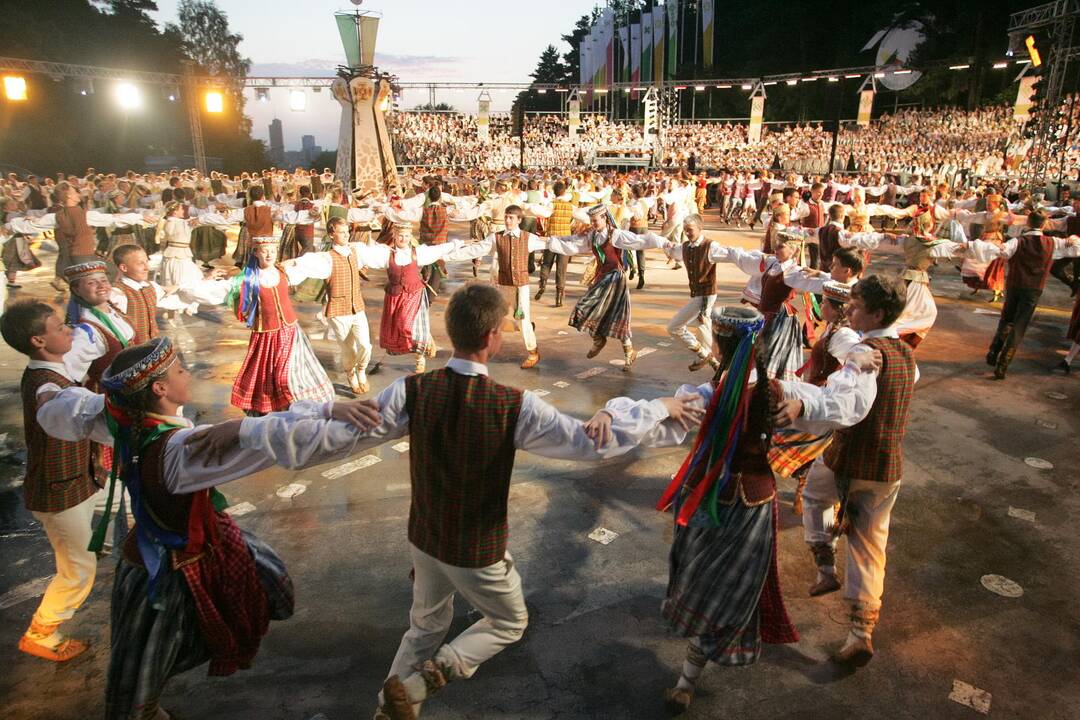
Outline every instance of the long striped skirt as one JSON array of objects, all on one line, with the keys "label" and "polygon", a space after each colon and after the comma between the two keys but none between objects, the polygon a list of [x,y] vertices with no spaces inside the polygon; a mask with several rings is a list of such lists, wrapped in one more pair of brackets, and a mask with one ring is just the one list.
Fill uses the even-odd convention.
[{"label": "long striped skirt", "polygon": [[782,309],[768,320],[763,333],[764,352],[767,359],[766,369],[768,377],[783,380],[798,380],[796,373],[803,365],[802,348],[802,328],[797,316]]},{"label": "long striped skirt", "polygon": [[628,287],[624,273],[613,269],[591,285],[574,307],[568,323],[571,327],[595,337],[605,336],[624,341],[630,340],[632,336],[630,325],[631,309]]},{"label": "long striped skirt", "polygon": [[315,354],[306,335],[296,322],[275,331],[252,333],[249,348],[233,386],[231,403],[240,409],[264,413],[285,410],[294,402],[302,400],[321,402],[331,401],[334,396],[333,386]]},{"label": "long striped skirt", "polygon": [[386,295],[381,318],[379,343],[381,348],[392,354],[425,353],[433,343],[430,327],[428,292],[425,286],[416,291],[411,292],[405,291],[397,295]]},{"label": "long striped skirt", "polygon": [[675,534],[669,557],[669,581],[662,607],[662,615],[670,629],[682,637],[695,637],[708,659],[721,665],[750,665],[760,656],[762,642],[777,644],[798,642],[798,633],[788,617],[781,593],[776,555],[776,529],[778,521],[778,506],[775,498],[756,507],[738,503],[717,506],[719,523],[716,527],[675,526]]}]

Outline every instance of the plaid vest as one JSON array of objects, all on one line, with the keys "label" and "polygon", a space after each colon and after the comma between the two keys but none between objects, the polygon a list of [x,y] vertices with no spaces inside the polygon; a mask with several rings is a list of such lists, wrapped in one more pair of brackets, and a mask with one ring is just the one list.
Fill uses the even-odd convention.
[{"label": "plaid vest", "polygon": [[412,490],[408,537],[415,547],[447,564],[462,567],[484,567],[503,560],[508,539],[507,504],[510,480],[515,456],[514,435],[522,403],[522,391],[497,384],[486,376],[466,376],[446,368],[406,378],[406,409],[409,419],[412,450],[409,455]]},{"label": "plaid vest", "polygon": [[27,509],[40,512],[58,512],[74,507],[94,494],[98,489],[93,480],[90,444],[89,440],[70,442],[56,439],[46,434],[36,420],[37,390],[44,384],[53,383],[64,389],[76,384],[52,370],[26,368],[21,379],[21,395],[24,423],[24,436],[27,449],[26,472],[24,483],[24,496]]},{"label": "plaid vest", "polygon": [[135,290],[122,281],[117,284],[124,294],[127,300],[127,309],[123,315],[126,321],[133,327],[134,334],[130,344],[138,345],[158,336],[159,331],[156,318],[156,292],[153,286],[148,285]]},{"label": "plaid vest", "polygon": [[529,233],[520,230],[517,238],[512,238],[507,232],[500,232],[495,234],[495,248],[498,259],[498,285],[520,287],[529,284],[528,267],[528,249]]},{"label": "plaid vest", "polygon": [[716,264],[709,260],[709,254],[710,242],[704,241],[696,246],[689,242],[685,242],[682,247],[683,259],[689,282],[692,297],[701,297],[716,294]]},{"label": "plaid vest", "polygon": [[898,338],[872,338],[862,343],[882,352],[883,364],[877,378],[877,396],[867,417],[853,426],[837,430],[824,455],[825,464],[840,477],[881,482],[899,482],[902,477],[902,443],[907,423],[915,373],[915,363],[911,348]]},{"label": "plaid vest", "polygon": [[569,202],[561,200],[555,200],[553,204],[553,209],[548,221],[548,234],[552,236],[566,236],[572,233],[573,214],[575,207]]},{"label": "plaid vest", "polygon": [[100,392],[100,381],[105,371],[124,347],[119,339],[103,326],[95,322],[85,320],[81,321],[92,327],[104,338],[107,348],[106,353],[92,362],[89,367],[83,385],[94,392]]},{"label": "plaid vest", "polygon": [[344,256],[333,250],[328,251],[332,262],[325,316],[329,318],[356,314],[364,310],[364,303],[361,291],[358,266],[355,253],[350,250],[348,256]]},{"label": "plaid vest", "polygon": [[419,230],[419,242],[423,244],[442,244],[447,241],[448,225],[447,212],[441,203],[431,203],[424,207],[421,216]]}]

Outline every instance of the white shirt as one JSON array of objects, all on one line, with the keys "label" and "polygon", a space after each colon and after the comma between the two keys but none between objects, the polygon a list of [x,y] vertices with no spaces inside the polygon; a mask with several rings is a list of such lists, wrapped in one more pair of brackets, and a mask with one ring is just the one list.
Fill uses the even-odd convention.
[{"label": "white shirt", "polygon": [[[96,325],[102,325],[98,319],[91,313],[89,308],[81,307],[80,325],[74,329],[72,348],[64,357],[64,364],[67,369],[67,376],[77,382],[81,382],[85,379],[90,366],[96,360],[106,355],[108,351],[108,345],[105,337],[93,326],[81,324],[87,322],[92,322]],[[120,334],[125,344],[130,343],[134,335],[134,330],[120,314],[110,306],[98,309],[106,315]]]},{"label": "white shirt", "polygon": [[[292,410],[243,420],[240,435],[240,447],[261,451],[284,467],[297,468],[346,456],[404,436],[409,432],[409,418],[405,408],[406,396],[405,378],[400,378],[382,391],[376,399],[383,419],[379,426],[362,433],[351,425],[335,421],[319,425],[310,418],[293,414]],[[658,445],[662,440],[654,432],[659,424],[669,416],[661,401],[633,401],[626,398],[615,398],[604,407],[612,416],[613,441],[599,450],[585,433],[584,423],[559,411],[530,391],[524,391],[514,437],[515,448],[547,457],[561,459],[604,459],[622,455],[639,444]],[[448,370],[465,375],[487,375],[486,365],[451,357],[446,366]]]}]

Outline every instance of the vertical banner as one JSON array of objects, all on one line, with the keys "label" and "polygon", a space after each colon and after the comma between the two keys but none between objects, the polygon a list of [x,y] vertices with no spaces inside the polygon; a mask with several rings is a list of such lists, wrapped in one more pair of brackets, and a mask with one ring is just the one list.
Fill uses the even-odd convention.
[{"label": "vertical banner", "polygon": [[703,63],[704,67],[711,67],[713,64],[713,40],[714,32],[713,28],[715,11],[715,0],[700,0],[700,5],[702,17],[702,35]]},{"label": "vertical banner", "polygon": [[568,101],[568,130],[571,138],[575,138],[580,130],[580,101],[576,94]]},{"label": "vertical banner", "polygon": [[653,25],[651,12],[641,12],[641,31],[642,43],[640,81],[647,84],[651,81],[653,64],[652,58],[653,48]]},{"label": "vertical banner", "polygon": [[604,82],[605,86],[610,90],[611,85],[616,81],[617,75],[617,68],[615,64],[615,47],[616,39],[615,16],[614,10],[610,7],[605,9],[605,15],[604,13],[606,33],[606,70]]},{"label": "vertical banner", "polygon": [[360,18],[360,59],[362,65],[374,65],[375,48],[379,23],[379,18],[374,16],[365,16]]},{"label": "vertical banner", "polygon": [[860,92],[860,99],[858,111],[857,122],[859,126],[865,127],[869,126],[871,117],[875,91],[871,89],[867,89]]},{"label": "vertical banner", "polygon": [[[635,88],[641,81],[642,39],[642,26],[639,22],[630,26],[630,81]],[[631,97],[634,101],[638,99],[638,92],[635,90],[631,92]]]},{"label": "vertical banner", "polygon": [[649,88],[646,92],[643,104],[644,108],[643,131],[643,143],[646,147],[653,146],[658,132],[658,98],[656,88]]},{"label": "vertical banner", "polygon": [[1014,107],[1014,120],[1021,122],[1026,122],[1030,115],[1030,110],[1032,106],[1032,98],[1034,94],[1033,85],[1038,80],[1038,76],[1026,75],[1020,79],[1017,97]]},{"label": "vertical banner", "polygon": [[653,65],[651,78],[653,83],[658,83],[662,81],[664,76],[664,11],[663,7],[658,5],[654,9],[652,17],[653,21]]},{"label": "vertical banner", "polygon": [[620,82],[628,82],[630,79],[630,27],[618,27],[620,58],[620,71],[618,77]]},{"label": "vertical banner", "polygon": [[673,2],[669,1],[666,6],[667,10],[667,62],[666,79],[673,79],[676,75],[678,60],[678,53],[679,45],[678,41],[679,21],[679,2]]},{"label": "vertical banner", "polygon": [[751,99],[751,114],[748,132],[748,142],[753,144],[760,143],[763,117],[763,112],[765,97],[763,94],[756,94]]},{"label": "vertical banner", "polygon": [[477,137],[479,141],[486,143],[489,139],[489,119],[490,99],[485,91],[480,97],[478,101],[478,112],[476,120],[477,132]]}]

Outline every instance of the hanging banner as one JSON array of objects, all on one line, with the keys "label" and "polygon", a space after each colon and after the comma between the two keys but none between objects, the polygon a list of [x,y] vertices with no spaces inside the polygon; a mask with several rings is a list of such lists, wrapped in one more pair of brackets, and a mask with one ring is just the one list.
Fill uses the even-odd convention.
[{"label": "hanging banner", "polygon": [[1030,110],[1032,106],[1032,99],[1034,94],[1033,85],[1039,79],[1038,76],[1026,75],[1020,79],[1017,97],[1014,107],[1014,120],[1021,122],[1026,122],[1030,115]]},{"label": "hanging banner", "polygon": [[651,79],[653,83],[658,83],[663,80],[664,74],[665,48],[664,33],[664,10],[662,6],[657,6],[653,12],[653,65]]},{"label": "hanging banner", "polygon": [[604,14],[606,46],[606,71],[604,81],[605,87],[609,88],[615,81],[617,77],[617,68],[615,62],[615,52],[616,34],[614,10],[610,7],[605,9]]},{"label": "hanging banner", "polygon": [[875,92],[870,89],[861,91],[858,111],[857,122],[859,126],[865,127],[869,126],[871,118],[873,103]]},{"label": "hanging banner", "polygon": [[[629,80],[635,87],[641,82],[642,39],[641,38],[642,28],[640,23],[636,23],[630,26],[630,75]],[[635,90],[631,92],[631,97],[634,101],[638,99],[638,92]]]},{"label": "hanging banner", "polygon": [[667,62],[666,79],[674,79],[677,70],[678,56],[679,2],[669,2],[666,6],[667,10]]},{"label": "hanging banner", "polygon": [[703,63],[704,67],[711,67],[713,64],[713,29],[715,10],[715,0],[701,0],[700,4],[702,16],[702,37]]},{"label": "hanging banner", "polygon": [[618,27],[620,59],[618,80],[621,82],[628,82],[630,79],[630,31],[629,27]]},{"label": "hanging banner", "polygon": [[755,144],[761,141],[761,136],[763,116],[763,112],[765,97],[762,95],[755,95],[751,100],[751,114],[748,132],[748,143]]},{"label": "hanging banner", "polygon": [[476,119],[477,133],[477,138],[482,142],[487,142],[489,139],[489,119],[490,99],[480,99],[478,102],[478,114]]},{"label": "hanging banner", "polygon": [[640,81],[646,84],[651,81],[653,64],[652,58],[653,48],[653,25],[651,12],[641,12],[641,33],[642,43],[641,48]]},{"label": "hanging banner", "polygon": [[576,137],[580,129],[581,122],[580,119],[580,102],[576,96],[568,102],[568,128],[569,134],[572,138]]}]

